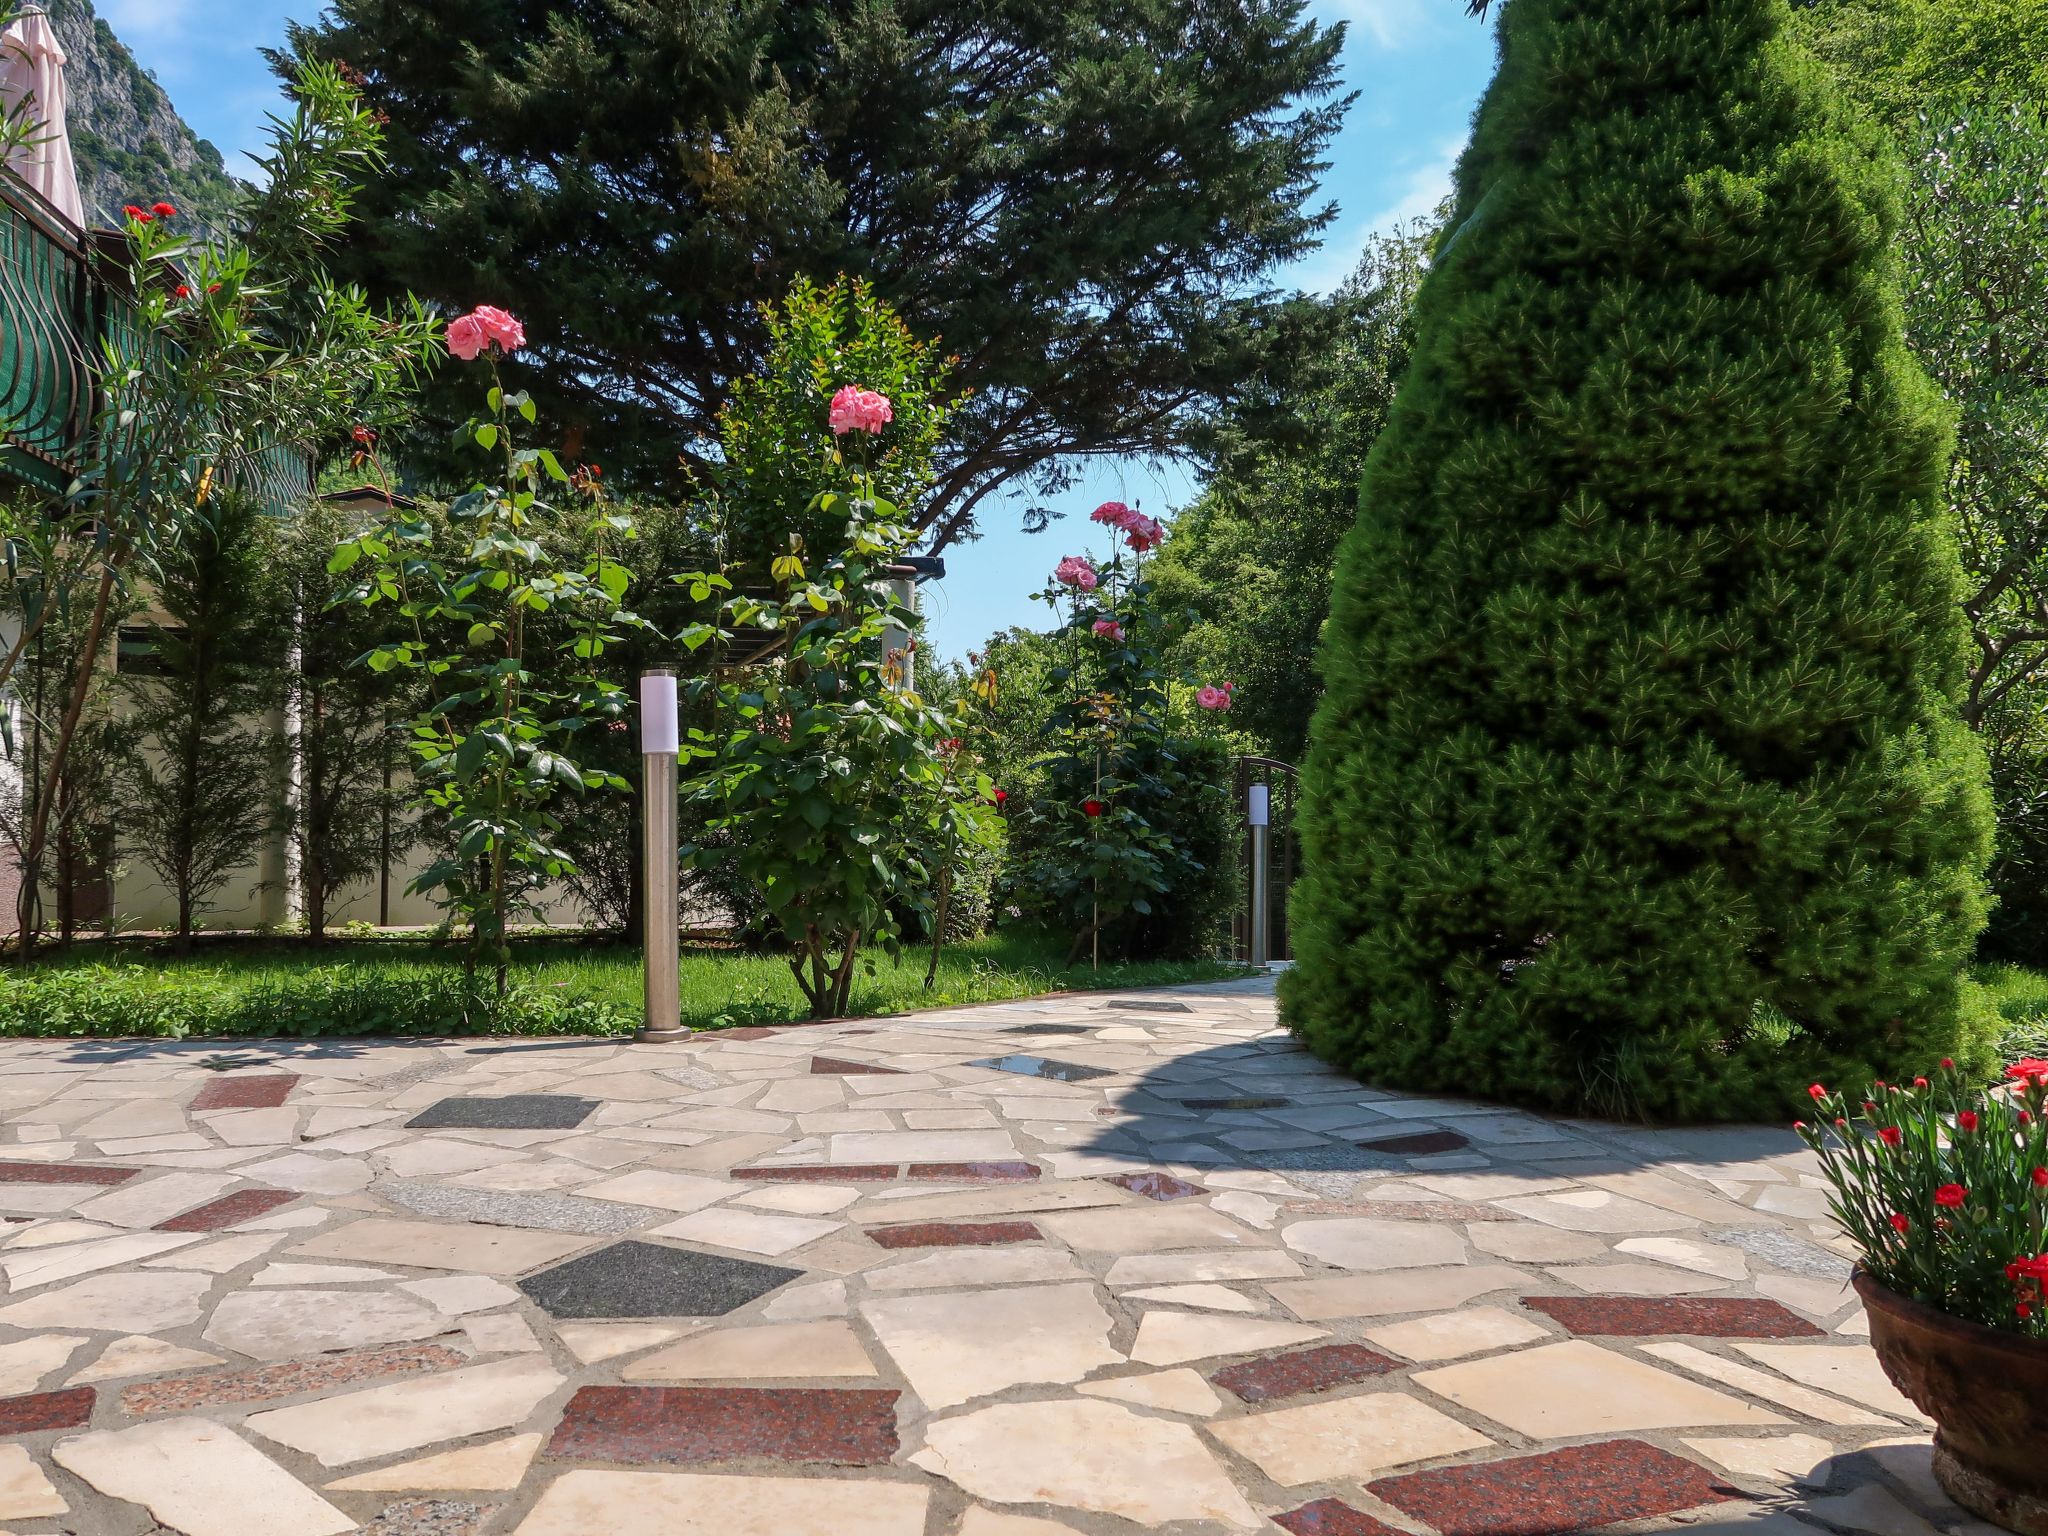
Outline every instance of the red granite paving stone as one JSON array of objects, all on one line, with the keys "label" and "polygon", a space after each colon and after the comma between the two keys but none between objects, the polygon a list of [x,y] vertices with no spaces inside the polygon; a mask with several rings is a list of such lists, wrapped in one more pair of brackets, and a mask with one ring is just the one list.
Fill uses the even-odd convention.
[{"label": "red granite paving stone", "polygon": [[1406,1534],[1334,1498],[1325,1498],[1271,1517],[1274,1522],[1295,1536],[1406,1536]]},{"label": "red granite paving stone", "polygon": [[300,1078],[297,1074],[266,1074],[221,1079],[205,1084],[187,1106],[194,1111],[229,1109],[273,1108],[281,1106]]},{"label": "red granite paving stone", "polygon": [[123,1390],[121,1401],[124,1412],[135,1416],[193,1410],[223,1404],[261,1402],[358,1383],[452,1368],[468,1363],[468,1357],[440,1345],[416,1344],[294,1360],[248,1369],[220,1371],[136,1384]]},{"label": "red granite paving stone", "polygon": [[169,1232],[206,1232],[234,1226],[301,1198],[297,1192],[267,1188],[252,1188],[232,1193],[159,1223],[154,1230]]},{"label": "red granite paving stone", "polygon": [[1168,1202],[1200,1195],[1207,1192],[1204,1187],[1162,1172],[1150,1171],[1139,1173],[1129,1173],[1106,1177],[1105,1181],[1159,1202]]},{"label": "red granite paving stone", "polygon": [[899,1394],[895,1389],[705,1388],[585,1386],[573,1395],[546,1450],[550,1457],[632,1464],[687,1464],[754,1459],[842,1465],[886,1465],[899,1449],[895,1407]]},{"label": "red granite paving stone", "polygon": [[1668,1335],[1745,1338],[1796,1338],[1825,1336],[1825,1331],[1772,1300],[1733,1298],[1662,1298],[1609,1295],[1525,1297],[1525,1306],[1543,1312],[1577,1335],[1646,1337]]},{"label": "red granite paving stone", "polygon": [[898,1175],[898,1165],[791,1165],[780,1167],[760,1167],[736,1168],[729,1171],[732,1178],[743,1180],[801,1183],[854,1183],[894,1181]]},{"label": "red granite paving stone", "polygon": [[73,1164],[0,1162],[0,1183],[84,1184],[113,1185],[125,1182],[138,1174],[139,1169]]},{"label": "red granite paving stone", "polygon": [[0,1398],[0,1437],[85,1426],[90,1421],[96,1397],[95,1389],[90,1387],[70,1389]]},{"label": "red granite paving stone", "polygon": [[1358,1344],[1334,1344],[1247,1361],[1218,1370],[1209,1379],[1248,1403],[1323,1391],[1335,1386],[1350,1384],[1404,1368],[1403,1363]]},{"label": "red granite paving stone", "polygon": [[927,1222],[867,1228],[865,1234],[883,1248],[897,1249],[999,1245],[1042,1240],[1042,1233],[1029,1221],[990,1221],[961,1223]]},{"label": "red granite paving stone", "polygon": [[904,1075],[901,1070],[879,1065],[823,1056],[813,1056],[810,1065],[810,1075]]},{"label": "red granite paving stone", "polygon": [[1695,1463],[1640,1441],[1623,1439],[1579,1446],[1542,1454],[1432,1470],[1375,1481],[1366,1486],[1371,1494],[1447,1536],[1552,1536],[1739,1499],[1743,1496]]},{"label": "red granite paving stone", "polygon": [[1041,1178],[1041,1171],[1036,1165],[1021,1161],[971,1161],[967,1162],[945,1162],[913,1163],[908,1166],[907,1178],[914,1181],[961,1183],[1000,1183],[1033,1181]]}]

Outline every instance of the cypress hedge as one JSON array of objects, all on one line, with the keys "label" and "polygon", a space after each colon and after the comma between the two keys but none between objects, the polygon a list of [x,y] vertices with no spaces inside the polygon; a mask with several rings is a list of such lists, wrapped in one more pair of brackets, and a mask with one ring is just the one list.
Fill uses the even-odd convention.
[{"label": "cypress hedge", "polygon": [[1893,249],[1899,178],[1881,146],[1784,35],[1784,0],[1510,0],[1500,19],[1500,64],[1458,171],[1455,214],[1418,299],[1416,353],[1363,477],[1359,520],[1341,548],[1304,784],[1304,872],[1292,907],[1298,964],[1282,985],[1286,1019],[1317,1052],[1376,1084],[1491,1096],[1552,1109],[1644,1118],[1786,1118],[1810,1081],[1912,1074],[1945,1055],[1984,1062],[1992,1020],[1960,972],[1984,919],[1991,816],[1981,751],[1956,714],[1964,651],[1958,560],[1940,509],[1949,424],[1943,404],[1905,351]]}]

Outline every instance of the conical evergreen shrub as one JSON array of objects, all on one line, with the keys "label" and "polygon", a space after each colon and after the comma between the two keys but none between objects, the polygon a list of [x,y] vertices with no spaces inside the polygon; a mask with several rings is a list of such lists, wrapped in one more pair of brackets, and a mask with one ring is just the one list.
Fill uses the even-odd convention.
[{"label": "conical evergreen shrub", "polygon": [[1458,172],[1457,213],[1419,298],[1415,357],[1364,475],[1359,522],[1341,549],[1305,786],[1305,874],[1293,902],[1297,965],[1282,986],[1286,1018],[1316,1051],[1374,1083],[1608,1114],[1668,1118],[1787,1117],[1811,1080],[1854,1082],[1987,1055],[1987,1020],[1960,973],[1982,921],[1991,824],[1983,760],[1953,707],[1963,659],[1956,557],[1939,510],[1947,415],[1904,349],[1890,244],[1896,216],[1894,168],[1782,33],[1784,0],[1510,0],[1500,19],[1501,64]]}]

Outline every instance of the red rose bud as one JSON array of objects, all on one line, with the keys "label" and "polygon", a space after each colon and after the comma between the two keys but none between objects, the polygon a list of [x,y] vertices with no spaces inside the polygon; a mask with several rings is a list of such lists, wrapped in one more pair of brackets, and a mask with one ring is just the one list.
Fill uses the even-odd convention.
[{"label": "red rose bud", "polygon": [[1827,1092],[1823,1085],[1815,1083],[1809,1086],[1808,1092],[1811,1098],[1817,1101],[1825,1097]]},{"label": "red rose bud", "polygon": [[1104,803],[1092,798],[1083,802],[1084,813],[1091,818],[1099,818],[1104,809]]}]

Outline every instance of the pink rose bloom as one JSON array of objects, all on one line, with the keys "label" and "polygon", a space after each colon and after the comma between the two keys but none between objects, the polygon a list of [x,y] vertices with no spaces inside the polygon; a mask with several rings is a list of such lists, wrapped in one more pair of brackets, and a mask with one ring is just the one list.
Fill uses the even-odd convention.
[{"label": "pink rose bloom", "polygon": [[1094,634],[1122,643],[1125,637],[1125,632],[1121,625],[1112,619],[1105,618],[1096,620],[1092,627]]},{"label": "pink rose bloom", "polygon": [[1099,584],[1098,572],[1084,556],[1067,556],[1060,561],[1054,572],[1055,579],[1062,584],[1086,591],[1093,591]]},{"label": "pink rose bloom", "polygon": [[829,409],[829,425],[835,436],[857,430],[878,435],[893,419],[893,408],[887,397],[877,392],[846,385],[833,396]]},{"label": "pink rose bloom", "polygon": [[1128,526],[1133,514],[1130,508],[1122,502],[1111,500],[1100,504],[1090,515],[1090,520],[1099,524],[1123,528]]},{"label": "pink rose bloom", "polygon": [[508,355],[524,347],[526,339],[522,323],[504,310],[491,306],[477,306],[471,316],[481,325],[488,340],[498,346],[502,352]]},{"label": "pink rose bloom", "polygon": [[1205,685],[1198,690],[1196,700],[1201,708],[1214,711],[1228,710],[1232,699],[1228,689]]},{"label": "pink rose bloom", "polygon": [[1158,547],[1163,542],[1164,526],[1157,520],[1139,514],[1134,520],[1125,525],[1130,548],[1141,553]]},{"label": "pink rose bloom", "polygon": [[489,339],[483,324],[473,315],[464,315],[449,322],[446,333],[446,343],[451,354],[463,361],[472,361],[482,354]]}]

